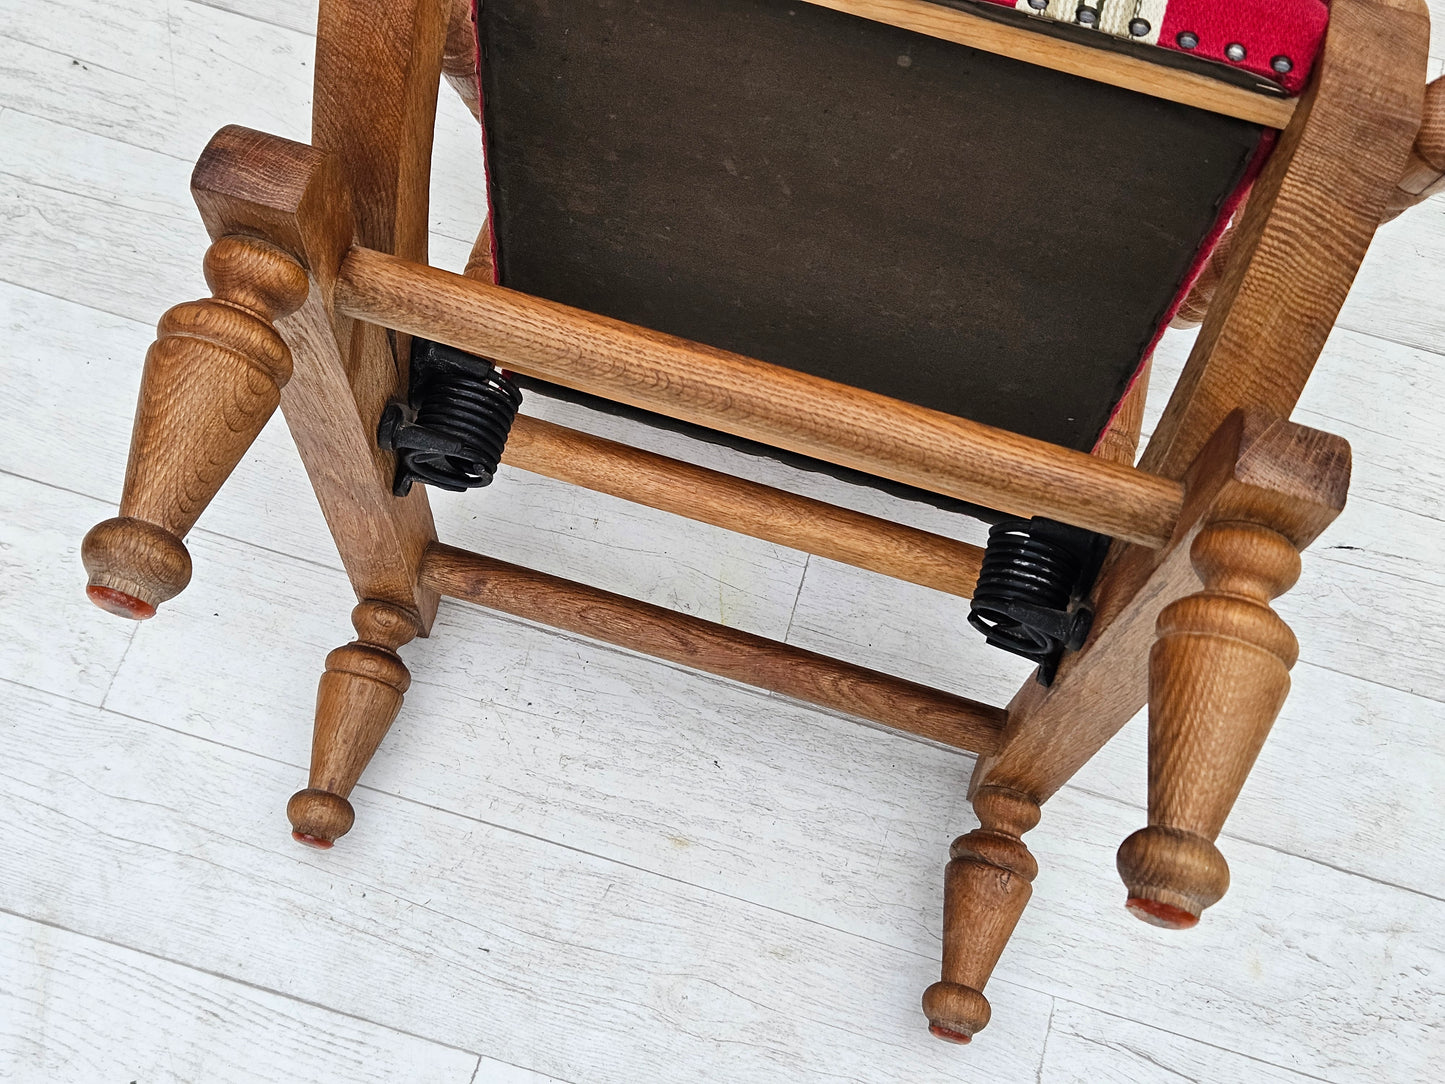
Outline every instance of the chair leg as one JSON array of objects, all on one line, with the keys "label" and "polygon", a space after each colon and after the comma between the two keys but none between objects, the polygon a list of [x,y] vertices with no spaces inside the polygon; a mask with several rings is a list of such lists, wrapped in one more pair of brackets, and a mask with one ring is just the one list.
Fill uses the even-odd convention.
[{"label": "chair leg", "polygon": [[309,784],[288,801],[287,812],[297,842],[326,849],[351,828],[355,817],[348,797],[397,716],[411,676],[395,650],[420,633],[420,622],[414,614],[388,603],[367,599],[356,606],[351,616],[359,639],[329,653],[318,689]]},{"label": "chair leg", "polygon": [[191,561],[182,539],[233,470],[279,404],[280,389],[291,377],[292,357],[273,322],[297,310],[308,296],[307,272],[289,255],[264,241],[244,236],[221,236],[207,251],[204,267],[214,297],[175,306],[160,318],[157,338],[146,356],[119,516],[94,526],[82,543],[82,559],[89,576],[87,594],[101,609],[138,620],[153,616],[158,605],[179,593],[190,580]]},{"label": "chair leg", "polygon": [[1160,613],[1149,665],[1149,826],[1131,835],[1120,847],[1116,864],[1129,892],[1127,906],[1141,919],[1169,929],[1195,926],[1203,909],[1220,900],[1229,885],[1229,868],[1214,844],[1287,694],[1299,646],[1293,632],[1268,604],[1297,580],[1301,561],[1295,545],[1275,530],[1249,522],[1225,521],[1207,525],[1193,541],[1189,556],[1205,590],[1174,602]]},{"label": "chair leg", "polygon": [[947,1041],[966,1043],[989,1022],[991,1011],[983,990],[1030,897],[1038,865],[1020,837],[1039,822],[1039,806],[1031,797],[1004,787],[983,786],[972,799],[981,826],[952,842],[945,884],[942,980],[930,986],[923,995],[923,1006],[932,1034]]}]

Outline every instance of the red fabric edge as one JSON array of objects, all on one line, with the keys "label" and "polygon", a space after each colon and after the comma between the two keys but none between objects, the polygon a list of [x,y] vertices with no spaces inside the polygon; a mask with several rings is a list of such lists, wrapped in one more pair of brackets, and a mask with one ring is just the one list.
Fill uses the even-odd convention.
[{"label": "red fabric edge", "polygon": [[1240,182],[1224,201],[1214,225],[1202,243],[1184,278],[1182,287],[1167,310],[1153,336],[1141,356],[1138,366],[1125,389],[1113,408],[1092,449],[1095,453],[1151,359],[1158,344],[1204,268],[1238,208],[1250,191],[1254,183],[1277,143],[1279,133],[1272,129],[1266,129],[1246,171]]},{"label": "red fabric edge", "polygon": [[494,207],[492,202],[490,164],[485,119],[485,102],[482,75],[482,63],[480,41],[480,0],[472,0],[474,75],[477,91],[479,132],[483,154],[484,194],[486,213],[485,223],[488,230],[488,238],[493,284],[499,284],[497,232],[494,228]]},{"label": "red fabric edge", "polygon": [[[1207,59],[1276,83],[1292,96],[1303,91],[1323,45],[1330,12],[1325,0],[1169,0],[1157,31],[1157,39],[1148,46]],[[1286,72],[1273,71],[1272,62],[1277,55],[1289,58],[1293,66]],[[1195,39],[1194,47],[1186,49],[1177,42],[1181,32],[1189,32]],[[981,0],[990,5],[1018,10],[1015,0]],[[1230,44],[1246,47],[1245,55],[1237,59],[1227,55]],[[1034,19],[1070,24],[1035,14]]]}]

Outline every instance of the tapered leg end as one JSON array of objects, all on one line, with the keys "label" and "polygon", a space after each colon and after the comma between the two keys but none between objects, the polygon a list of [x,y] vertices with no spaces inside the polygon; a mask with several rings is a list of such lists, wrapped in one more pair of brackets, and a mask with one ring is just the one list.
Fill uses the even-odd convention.
[{"label": "tapered leg end", "polygon": [[981,992],[963,984],[941,981],[929,986],[922,998],[923,1010],[929,1021],[929,1032],[940,1039],[958,1044],[968,1044],[977,1032],[987,1026],[991,1016],[990,1004]]},{"label": "tapered leg end", "polygon": [[87,595],[94,604],[112,614],[135,621],[153,617],[159,605],[179,593],[190,582],[192,562],[182,541],[164,527],[133,517],[118,517],[98,523],[86,536],[81,545],[81,557],[88,574]]},{"label": "tapered leg end", "polygon": [[331,849],[336,839],[350,830],[354,822],[354,810],[347,799],[327,791],[309,788],[298,792],[288,801],[287,814],[293,828],[292,836],[297,842],[322,849]]},{"label": "tapered leg end", "polygon": [[1154,825],[1134,833],[1121,845],[1117,857],[1117,867],[1128,891],[1127,908],[1138,918],[1153,925],[1170,929],[1187,929],[1196,925],[1204,909],[1216,903],[1226,892],[1229,882],[1229,870],[1224,858],[1210,840],[1189,831]]}]

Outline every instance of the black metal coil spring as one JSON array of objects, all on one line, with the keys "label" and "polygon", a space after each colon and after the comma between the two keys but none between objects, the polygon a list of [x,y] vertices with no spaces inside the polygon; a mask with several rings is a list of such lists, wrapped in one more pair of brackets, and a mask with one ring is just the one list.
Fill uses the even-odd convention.
[{"label": "black metal coil spring", "polygon": [[1019,603],[1061,613],[1067,611],[1082,571],[1083,557],[1078,553],[1032,533],[1030,521],[1009,519],[992,526],[969,616],[969,623],[985,635],[991,644],[1043,663],[1057,654],[1062,644],[1058,635],[1019,618],[1016,607]]},{"label": "black metal coil spring", "polygon": [[378,445],[396,454],[393,493],[406,497],[415,481],[456,492],[489,484],[496,473],[512,425],[523,397],[512,378],[487,360],[439,343],[417,338],[412,341],[408,402],[391,402],[383,412],[377,430]]},{"label": "black metal coil spring", "polygon": [[455,445],[451,450],[410,448],[406,463],[418,480],[443,489],[459,491],[489,484],[497,469],[513,421],[523,399],[518,388],[504,372],[493,367],[483,374],[449,368],[432,373],[414,392],[416,416],[411,426],[448,439]]}]

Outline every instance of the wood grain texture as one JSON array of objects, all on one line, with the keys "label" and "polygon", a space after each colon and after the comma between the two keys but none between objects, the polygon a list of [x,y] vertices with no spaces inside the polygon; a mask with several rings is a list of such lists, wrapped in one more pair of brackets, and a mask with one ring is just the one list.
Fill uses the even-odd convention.
[{"label": "wood grain texture", "polygon": [[421,632],[419,620],[407,610],[376,600],[362,600],[351,613],[358,640],[330,652],[318,687],[308,787],[293,795],[286,808],[295,840],[325,850],[351,829],[355,818],[348,798],[399,713],[411,676],[395,650]]},{"label": "wood grain texture", "polygon": [[[433,137],[451,0],[398,0],[379,5],[369,0],[322,0],[318,14],[311,136],[311,146],[337,157],[354,218],[354,239],[373,248],[422,263],[428,262],[428,214]],[[363,415],[368,415],[398,386],[406,387],[410,355],[410,337],[361,332],[349,345],[349,368]]]},{"label": "wood grain texture", "polygon": [[[21,478],[11,468],[21,463],[8,457],[0,476],[0,507],[15,513],[0,516],[6,530],[0,549],[0,675],[12,676],[80,703],[98,705],[105,699],[117,666],[131,643],[136,624],[111,620],[95,610],[76,589],[80,538],[91,524],[117,509],[113,501],[83,496]],[[123,465],[123,439],[112,447],[114,473],[118,475]],[[69,605],[72,599],[82,601],[80,606]],[[37,622],[36,613],[47,615]]]},{"label": "wood grain texture", "polygon": [[991,1010],[983,991],[1026,905],[1039,867],[1020,837],[1039,823],[1039,806],[1030,797],[1000,787],[983,786],[972,799],[981,826],[952,842],[945,877],[942,978],[923,993],[923,1007],[932,1034],[947,1041],[966,1044],[990,1021]]},{"label": "wood grain texture", "polygon": [[308,293],[305,271],[289,254],[265,241],[219,232],[204,261],[212,298],[175,306],[162,316],[143,371],[119,516],[95,526],[82,544],[82,557],[89,575],[87,594],[99,607],[119,616],[138,619],[154,616],[157,606],[179,593],[191,579],[191,562],[182,540],[237,465],[279,403],[280,390],[292,376],[292,355],[274,326],[277,319],[298,309]]},{"label": "wood grain texture", "polygon": [[475,119],[480,120],[480,91],[477,76],[477,43],[474,19],[474,0],[449,0],[449,11],[442,66],[444,77]]},{"label": "wood grain texture", "polygon": [[1445,78],[1437,78],[1426,87],[1421,124],[1405,167],[1387,203],[1384,220],[1388,221],[1404,211],[1445,190]]},{"label": "wood grain texture", "polygon": [[1232,244],[1231,256],[1190,358],[1139,464],[1143,469],[1178,479],[1232,409],[1258,409],[1282,418],[1292,412],[1340,310],[1420,124],[1429,20],[1419,0],[1341,0],[1333,5],[1322,59],[1298,110],[1256,183]]},{"label": "wood grain texture", "polygon": [[427,550],[421,569],[421,582],[440,593],[644,653],[880,723],[892,728],[968,751],[993,751],[1004,720],[998,709],[644,603],[436,543]]},{"label": "wood grain texture", "polygon": [[1145,362],[1117,408],[1092,452],[1096,456],[1110,462],[1132,467],[1136,461],[1149,390],[1152,368],[1152,358]]},{"label": "wood grain texture", "polygon": [[983,556],[979,547],[834,506],[594,436],[525,415],[517,415],[501,460],[505,464],[639,503],[960,596],[971,597]]},{"label": "wood grain texture", "polygon": [[1080,453],[874,394],[411,263],[356,246],[344,260],[336,288],[339,310],[359,319],[445,342],[520,372],[782,448],[1019,515],[1042,514],[1115,536],[1157,546],[1168,535],[1179,507],[1178,484]]},{"label": "wood grain texture", "polygon": [[1186,505],[1171,543],[1161,551],[1115,546],[1093,595],[1097,614],[1089,640],[1080,652],[1066,658],[1050,688],[1026,681],[1011,703],[1002,754],[980,760],[974,776],[974,788],[986,782],[1020,791],[1042,801],[1057,791],[1146,701],[1148,654],[1160,610],[1176,599],[1197,590],[1199,581],[1190,563],[1189,549],[1198,533],[1211,523],[1234,519],[1268,526],[1302,550],[1330,524],[1343,506],[1348,479],[1349,448],[1341,439],[1286,422],[1251,419],[1234,413],[1200,454],[1186,481]]},{"label": "wood grain texture", "polygon": [[1198,922],[1201,912],[1221,899],[1229,883],[1228,866],[1214,843],[1284,703],[1299,648],[1296,636],[1268,604],[1299,580],[1300,555],[1290,541],[1271,529],[1243,520],[1222,520],[1206,525],[1191,544],[1191,562],[1205,590],[1169,604],[1160,614],[1149,664],[1149,826],[1122,843],[1116,863],[1129,891],[1127,906],[1141,919],[1168,928],[1187,928]]},{"label": "wood grain texture", "polygon": [[[1406,210],[1445,190],[1445,79],[1437,79],[1426,86],[1421,123],[1405,165],[1394,188],[1389,192],[1381,216],[1381,223],[1390,221]],[[1224,233],[1185,298],[1171,323],[1172,327],[1183,329],[1197,326],[1203,322],[1210,303],[1221,282],[1233,248],[1238,224],[1244,211],[1242,206],[1235,214],[1234,222]]]},{"label": "wood grain texture", "polygon": [[1067,41],[924,0],[807,0],[822,6],[1097,81],[1278,128],[1287,126],[1295,108],[1294,101],[1222,83],[1202,75],[1173,69],[1122,54]]},{"label": "wood grain texture", "polygon": [[[899,981],[869,970],[903,1006],[897,1044],[918,1046],[917,992],[937,975],[938,863],[951,827],[969,826],[961,795],[968,759],[736,686],[497,617],[477,607],[446,606],[442,636],[406,649],[421,678],[408,693],[408,715],[426,723],[395,728],[354,799],[365,828],[326,860],[341,876],[328,896],[354,920],[358,872],[418,844],[407,809],[444,808],[680,881],[916,954]],[[1339,841],[1323,858],[1334,867],[1369,839],[1372,851],[1408,857],[1368,828],[1372,811],[1413,808],[1419,775],[1381,776],[1390,747],[1418,733],[1426,751],[1440,730],[1409,719],[1404,696],[1353,706],[1349,683],[1314,687],[1297,719],[1325,749],[1300,752],[1309,792],[1272,795],[1245,788],[1263,817],[1220,842],[1240,881],[1223,903],[1231,918],[1164,942],[1123,912],[1110,859],[1115,843],[1142,822],[1136,805],[1064,788],[1029,843],[1042,865],[1034,903],[987,990],[998,1016],[966,1055],[972,1066],[1042,1021],[1018,1001],[1017,979],[1065,998],[1089,993],[1104,1010],[1333,1079],[1418,1080],[1426,1063],[1399,1059],[1401,1048],[1426,1056],[1433,978],[1412,966],[1431,954],[1429,898],[1287,855],[1287,850]],[[306,854],[277,833],[277,808],[306,769],[305,733],[295,709],[314,693],[316,661],[332,646],[347,609],[335,571],[197,531],[194,535],[197,564],[214,570],[178,599],[169,621],[144,623],[111,694],[122,732],[155,723],[286,763],[258,792],[215,759],[172,803],[185,815],[192,786],[222,785],[189,828],[157,826],[156,841],[180,840],[211,893],[217,815],[245,844],[232,853],[259,879],[248,906],[263,898],[304,953],[276,944],[291,977],[321,961],[309,939],[329,912],[314,896],[280,898],[274,863]],[[458,861],[517,885],[537,876],[533,867],[512,867],[489,846],[436,840],[395,887],[415,905],[456,880]],[[93,610],[64,585],[46,595],[43,567],[29,572],[49,537],[12,521],[4,537],[30,588],[14,600],[19,623],[37,598],[56,599],[57,620]],[[239,945],[253,979],[258,932],[243,919],[221,933],[155,914],[157,943],[173,950],[186,930],[219,954]],[[109,772],[98,776],[104,793],[137,799],[122,819],[131,826],[156,816],[154,781],[185,769],[156,763],[119,793]],[[70,509],[70,543],[97,503],[24,482],[23,507]],[[1395,778],[1397,789],[1362,806],[1319,784],[1333,769],[1366,781]],[[34,852],[75,871],[82,860],[49,821],[35,826]],[[414,972],[397,987],[410,1022],[439,1003],[426,972]],[[657,1037],[598,1023],[600,1050],[629,1052]],[[131,770],[82,722],[75,741],[114,773]],[[337,936],[357,959],[374,959],[368,932],[351,921]],[[424,952],[429,937],[447,938],[430,912],[403,909]],[[73,816],[100,798],[83,784],[49,798]],[[48,627],[32,630],[32,650],[65,658],[70,643]],[[716,1058],[698,1053],[679,1062],[674,1079],[716,1071]],[[51,708],[17,705],[6,712],[62,731]],[[1428,855],[1436,819],[1428,803],[1411,811]],[[399,916],[373,891],[364,911],[385,925]],[[185,912],[169,872],[147,864],[172,901]],[[609,968],[625,975],[637,964],[613,943]],[[1345,829],[1338,837],[1311,835],[1314,814]],[[404,826],[381,824],[395,817],[383,794],[401,795]],[[729,920],[714,913],[706,937],[732,936]],[[1126,796],[1142,795],[1142,745]],[[1295,821],[1275,834],[1268,803]],[[291,652],[273,650],[279,612]],[[68,748],[49,767],[80,771]],[[773,735],[754,721],[764,714],[785,721]],[[1297,951],[1301,929],[1313,930],[1309,957]],[[585,919],[585,904],[551,903]],[[116,831],[117,815],[98,811],[97,821]],[[469,922],[494,905],[477,898]],[[1361,755],[1341,756],[1358,734]],[[1368,1017],[1382,1003],[1397,1015]],[[92,613],[91,626],[119,627]]]},{"label": "wood grain texture", "polygon": [[[944,1079],[956,1069],[956,1051],[906,1037],[917,1034],[915,982],[923,976],[921,956],[493,826],[485,821],[367,792],[372,842],[319,855],[279,840],[267,848],[272,796],[286,788],[292,767],[112,715],[92,712],[50,730],[52,744],[14,757],[15,730],[0,731],[0,749],[15,773],[0,802],[6,820],[25,810],[24,829],[0,857],[0,907],[40,911],[86,935],[124,941],[196,968],[244,975],[255,984],[426,1039],[472,1050],[561,1079],[623,1084],[643,1080],[706,1081],[722,1070],[736,1081],[872,1082],[882,1064],[915,1080]],[[1009,1080],[1032,1072],[1040,1059],[1049,998],[998,983],[997,1043],[976,1053],[973,1064]],[[59,889],[65,872],[52,862],[33,868],[34,857],[60,847],[83,869],[150,867],[147,878],[81,877],[75,889]],[[0,682],[7,717],[35,702],[24,691]],[[89,784],[98,802],[78,820],[62,813]],[[158,807],[152,800],[169,778],[171,800]],[[247,928],[246,943],[216,934]],[[37,734],[46,732],[32,706],[28,714]]]},{"label": "wood grain texture", "polygon": [[1204,321],[1215,294],[1218,290],[1229,262],[1236,237],[1236,227],[1240,221],[1247,202],[1247,195],[1235,212],[1230,224],[1224,231],[1185,296],[1170,323],[1171,328],[1182,330],[1197,327]]},{"label": "wood grain texture", "polygon": [[[917,1068],[922,1078],[958,1072],[957,1052],[935,1062],[917,1025],[916,992],[936,972],[937,888],[938,810],[960,778],[946,753],[815,714],[817,770],[785,755],[754,778],[730,752],[716,769],[716,741],[737,730],[743,757],[758,728],[691,707],[706,680],[661,684],[678,709],[639,729],[650,712],[605,716],[579,703],[527,714],[544,678],[520,650],[496,687],[530,676],[531,689],[501,721],[480,725],[475,674],[455,674],[469,689],[436,722],[458,728],[435,747],[442,759],[420,774],[410,751],[357,796],[373,840],[330,852],[324,870],[275,837],[273,800],[297,770],[200,742],[193,762],[137,742],[154,729],[129,718],[49,726],[53,743],[9,760],[18,786],[48,786],[49,805],[84,812],[76,822],[40,808],[15,820],[29,828],[0,859],[7,874],[46,854],[28,878],[0,877],[12,902],[42,901],[66,868],[108,868],[137,850],[153,862],[146,884],[85,877],[41,905],[226,973],[239,959],[249,975],[376,1020],[527,1064],[529,1050],[547,1051],[542,1068],[567,1079],[716,1079],[720,1047],[733,1079],[775,1079],[780,1061],[798,1078],[875,1080],[879,1063]],[[1037,1068],[1036,1002],[1011,979],[1059,994],[1087,983],[1102,1007],[1186,1034],[1332,1079],[1416,1079],[1428,1067],[1430,978],[1415,966],[1440,956],[1427,931],[1439,903],[1233,840],[1230,858],[1261,873],[1229,902],[1241,915],[1229,929],[1206,927],[1169,953],[1115,903],[1104,843],[1133,827],[1134,809],[1064,791],[1051,818],[1069,829],[1033,833],[1032,846],[1045,870],[1035,888],[1058,918],[1023,924],[989,989],[998,1017],[968,1055],[971,1068],[1027,1077]],[[687,861],[716,888],[707,892],[579,852],[482,823],[522,815],[550,825],[542,839],[578,823],[555,807],[520,802],[493,778],[505,763],[553,778],[550,801],[596,802],[599,790],[629,779],[610,824],[616,840],[653,841],[664,861]],[[841,817],[863,835],[789,831],[793,869],[770,881],[749,868],[758,832],[775,837],[780,800],[818,825]],[[793,920],[790,909],[818,902],[799,874],[888,928],[885,941],[841,935],[831,920]],[[470,607],[445,611],[480,618],[464,650],[483,654],[506,639],[507,626]],[[584,1005],[563,1045],[546,1031],[554,989]],[[600,675],[565,640],[548,658],[574,685]],[[892,765],[901,774],[866,811],[848,796],[870,792],[855,775]],[[257,721],[282,738],[289,727],[269,695],[253,696]],[[436,810],[427,780],[466,789],[447,801],[462,817]],[[697,813],[704,796],[733,811],[709,830]],[[715,980],[761,1004],[702,994],[709,987],[680,977]],[[1355,1020],[1342,1034],[1339,1017],[1385,1003],[1398,1015]],[[23,723],[56,717],[22,700],[7,716]],[[1299,929],[1335,931],[1312,946],[1313,960],[1297,950]],[[895,885],[890,872],[900,848],[919,869]],[[652,1005],[695,1026],[650,1026]],[[851,1028],[798,1026],[846,1011]],[[638,882],[663,887],[664,899],[635,896]],[[1261,997],[1275,1007],[1272,1027],[1259,1026]],[[609,669],[630,682],[657,666]],[[713,869],[737,851],[739,877]],[[607,749],[580,757],[572,737]],[[173,798],[161,808],[147,802],[168,784]],[[216,817],[245,842],[215,836]],[[145,888],[170,883],[160,908]],[[696,783],[688,787],[677,769],[696,763]],[[135,678],[156,654],[135,651]],[[577,789],[555,786],[558,761]],[[874,754],[841,759],[835,743]],[[780,908],[742,902],[764,891]],[[1249,916],[1269,897],[1270,921]],[[564,869],[596,870],[579,885]],[[155,847],[166,839],[189,841],[181,850]],[[111,780],[83,803],[88,784]],[[246,940],[215,934],[243,927]]]},{"label": "wood grain texture", "polygon": [[311,145],[337,157],[351,198],[358,242],[408,259],[427,262],[427,212],[436,102],[451,5],[450,0],[408,0],[378,5],[367,0],[322,0],[319,10]]},{"label": "wood grain texture", "polygon": [[[65,126],[77,141],[89,133],[172,157],[169,165],[183,180],[199,151],[219,126],[234,123],[309,143],[314,81],[316,2],[307,0],[304,33],[184,0],[171,9],[159,9],[147,0],[37,0],[9,25],[22,28],[7,46],[7,65],[0,72],[0,101],[32,118],[48,118]],[[484,213],[484,201],[475,180],[481,161],[474,119],[450,92],[440,98],[433,156],[430,224],[434,256],[450,250],[452,241],[470,242]],[[194,264],[194,253],[152,245],[152,256]],[[187,89],[184,96],[161,92],[155,73],[164,71]],[[152,294],[147,319],[156,316],[155,297],[179,298],[193,295],[195,286]],[[88,270],[102,274],[107,265],[101,260]],[[106,168],[125,167],[108,156]],[[439,265],[460,267],[460,263],[432,259]],[[76,152],[77,146],[63,146],[64,155]]]},{"label": "wood grain texture", "polygon": [[495,282],[494,258],[491,239],[490,222],[483,224],[475,239],[462,272],[465,277],[488,283]]},{"label": "wood grain texture", "polygon": [[[1095,773],[1080,783],[1114,796],[1099,802],[1068,787],[1031,843],[1043,863],[1036,904],[988,989],[999,1017],[963,1057],[1000,1080],[1031,1079],[1045,1021],[1014,978],[1059,995],[1044,1080],[1152,1080],[1169,1069],[1206,1080],[1274,1080],[1281,1064],[1336,1081],[1429,1079],[1437,989],[1409,965],[1432,960],[1427,893],[1440,894],[1433,772],[1444,726],[1425,649],[1440,633],[1428,581],[1438,575],[1434,477],[1438,359],[1376,336],[1438,348],[1439,312],[1418,302],[1435,288],[1439,213],[1423,209],[1382,232],[1347,310],[1353,333],[1337,333],[1296,419],[1349,435],[1358,455],[1351,509],[1310,557],[1304,585],[1283,599],[1306,645],[1293,692],[1221,842],[1240,882],[1223,903],[1233,917],[1164,942],[1122,914],[1108,852],[1139,820],[1144,738],[1130,727],[1102,754],[1118,767],[1118,793]],[[850,1045],[860,1079],[918,1043],[915,994],[936,960],[938,831],[965,820],[945,760],[900,753],[937,752],[775,700],[808,743],[757,747],[758,694],[452,606],[444,645],[413,644],[429,681],[408,694],[427,726],[397,728],[373,769],[373,783],[406,798],[489,819],[783,911],[917,948],[916,964],[890,991],[905,1010],[886,1043]],[[6,531],[3,670],[99,701],[133,627],[95,615],[73,590],[76,538],[108,508],[73,494],[118,494],[127,419],[110,408],[129,397],[151,329],[97,310],[153,321],[158,299],[199,296],[199,264],[183,185],[197,147],[224,120],[304,135],[310,53],[261,24],[181,1],[167,9],[121,1],[28,6],[8,27],[3,114],[6,276],[84,305],[25,291],[5,312],[16,364],[0,371],[24,411],[0,438],[7,470],[48,484],[14,483],[0,505],[24,510]],[[148,805],[173,773],[151,758],[152,783],[116,788],[133,762],[57,753],[56,762],[94,764],[93,790],[61,780],[75,836],[59,818],[41,825],[15,875],[64,887],[37,905],[113,916],[126,937],[203,960],[247,981],[357,960],[336,988],[346,1004],[403,1026],[443,1014],[434,1037],[455,1039],[480,983],[426,970],[426,940],[466,937],[419,907],[478,844],[434,835],[420,816],[387,838],[403,849],[435,839],[384,897],[354,848],[330,852],[336,883],[278,885],[269,865],[299,850],[276,837],[276,808],[306,769],[300,706],[348,608],[327,534],[287,439],[271,426],[193,531],[199,574],[165,622],[143,625],[116,689],[117,735],[149,718],[290,763],[271,778],[237,777],[203,753],[196,762],[227,788],[193,824]],[[514,560],[664,602],[675,589],[692,612],[784,626],[793,591],[759,546],[711,554],[723,533],[575,490],[521,475],[509,495],[437,503],[445,537],[489,550],[495,529]],[[958,600],[814,560],[798,614],[862,652],[974,677],[951,662],[960,626],[938,626],[922,602]],[[615,942],[597,981],[570,989],[592,1053],[557,1054],[558,1075],[595,1080],[588,1056],[680,1080],[714,1078],[736,1042],[686,1047],[662,1069],[635,1052],[665,1031],[594,1022],[586,1010],[596,996],[609,1022],[616,981],[636,965]],[[191,881],[157,849],[77,851],[153,815],[174,826],[147,839],[190,848]],[[197,924],[188,902],[209,902],[215,860],[241,871],[247,905]],[[393,991],[366,988],[372,951],[390,961],[398,924],[415,933],[418,967],[396,966]],[[504,1035],[477,1015],[469,1041],[497,1053],[552,1045],[540,1027]],[[20,107],[155,143],[186,161],[35,122]],[[799,491],[905,517],[872,494],[805,477]],[[7,708],[7,719],[45,720],[47,741],[63,734],[65,710],[28,700]],[[706,914],[712,939],[758,934],[725,900]],[[502,887],[537,877],[536,864],[484,848]],[[844,625],[828,616],[865,589],[879,619]],[[731,1079],[778,1079],[779,1069],[761,1059],[725,1065]],[[1407,670],[1391,644],[1401,621],[1420,633]],[[958,1053],[915,1070],[916,1080],[960,1073]],[[325,900],[364,909],[344,931],[328,919]],[[251,831],[259,850],[217,839],[217,823]],[[96,873],[124,866],[151,871],[122,885]],[[820,1041],[812,1067],[848,1075]],[[179,226],[151,211],[174,188]],[[62,42],[51,53],[28,44],[53,26]],[[694,953],[656,971],[698,975]],[[1080,1020],[1064,1010],[1085,997],[1103,1009]],[[856,974],[884,977],[904,967],[860,962]],[[794,939],[777,930],[757,941],[780,952]],[[324,961],[311,940],[318,928],[334,938]],[[278,613],[293,653],[275,653]],[[808,1037],[779,1027],[779,1051]],[[609,566],[597,552],[611,543],[626,554]],[[1363,671],[1424,696],[1349,676]],[[721,452],[707,448],[705,463],[733,469]],[[319,971],[309,992],[331,1004]],[[1414,887],[1404,892],[1339,870]],[[362,787],[359,804],[391,800]],[[770,485],[796,483],[768,466]]]},{"label": "wood grain texture", "polygon": [[304,145],[231,126],[215,135],[197,165],[191,186],[206,226],[214,234],[237,228],[259,232],[293,255],[309,272],[309,289],[299,312],[279,325],[293,347],[297,369],[280,403],[358,597],[390,602],[416,613],[424,632],[435,614],[436,596],[418,587],[415,573],[424,547],[436,536],[429,506],[421,490],[399,500],[390,493],[393,459],[375,444],[376,422],[387,399],[395,393],[400,378],[391,364],[384,334],[334,316],[332,303],[338,258],[350,242],[353,225],[337,160]]},{"label": "wood grain texture", "polygon": [[10,915],[0,913],[0,963],[7,980],[0,988],[0,1073],[10,1084],[64,1084],[108,1080],[144,1080],[149,1084],[249,1084],[262,1080],[346,1080],[357,1084],[405,1079],[423,1084],[469,1084],[478,1068],[477,1056],[158,958]]},{"label": "wood grain texture", "polygon": [[[437,502],[438,527],[452,543],[725,623],[773,638],[783,638],[805,558],[801,553],[521,471],[507,471],[485,492]],[[0,367],[0,387],[25,407],[26,418],[68,454],[37,458],[29,429],[0,430],[0,468],[96,498],[112,498],[120,492],[141,360],[154,328],[17,287],[0,286],[0,321],[13,332],[15,366]],[[322,568],[338,570],[332,588],[339,606],[330,636],[313,645],[298,645],[318,667],[345,621],[349,605],[341,561],[295,447],[280,417],[275,417],[208,509],[202,524],[205,531],[271,548],[284,535],[287,551]],[[81,523],[77,537],[57,543],[58,579],[76,586],[75,547],[89,523]],[[106,623],[97,629],[70,629],[77,642],[91,643],[98,659],[110,658],[99,636]],[[91,661],[78,650],[52,656],[89,671]],[[92,520],[115,514],[113,500],[96,500]],[[840,483],[822,494],[847,499],[857,493]],[[30,639],[16,633],[9,650],[27,653]],[[810,478],[784,475],[775,480],[805,489]],[[530,397],[527,409],[549,409],[546,399]],[[39,385],[28,376],[43,367],[48,377]],[[80,401],[93,404],[82,416],[73,406]],[[713,460],[726,470],[750,467]],[[308,688],[296,703],[305,704],[315,691]],[[670,451],[689,451],[675,439]],[[895,513],[896,501],[877,510]],[[933,522],[949,527],[941,512]],[[125,640],[129,629],[114,629]]]}]

